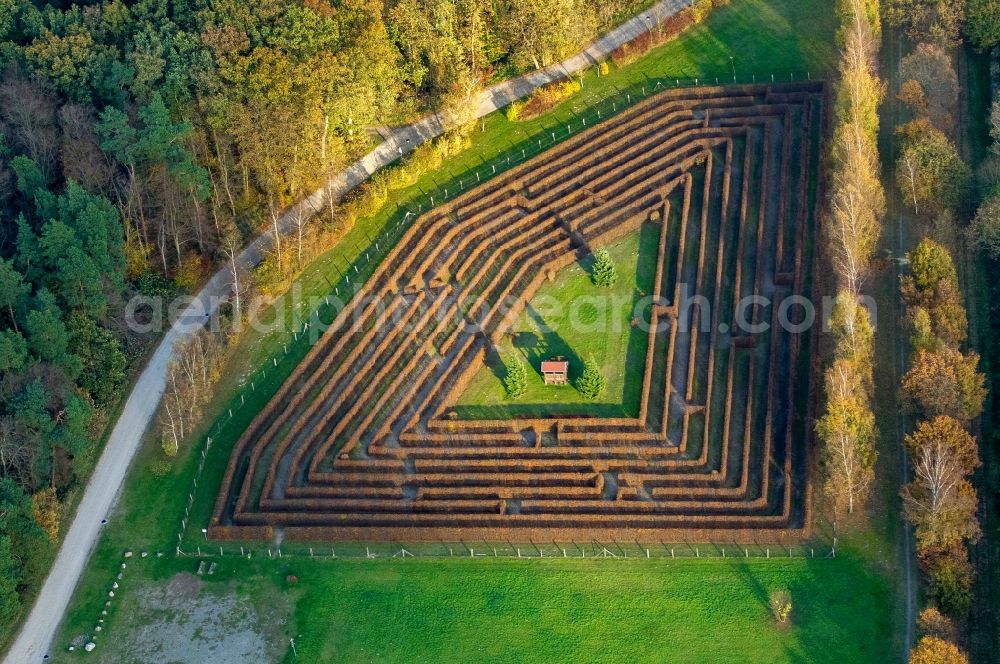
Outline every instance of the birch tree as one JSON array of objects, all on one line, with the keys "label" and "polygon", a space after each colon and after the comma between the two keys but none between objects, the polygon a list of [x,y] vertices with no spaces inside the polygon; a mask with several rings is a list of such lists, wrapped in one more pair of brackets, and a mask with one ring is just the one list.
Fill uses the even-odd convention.
[{"label": "birch tree", "polygon": [[975,491],[966,479],[980,465],[976,441],[963,427],[959,421],[947,416],[939,416],[929,421],[921,422],[915,432],[905,438],[905,444],[913,465],[914,479],[903,487],[901,494],[907,519],[915,526],[918,543],[921,548],[943,549],[963,540],[976,541],[980,532],[975,515],[977,504]]}]

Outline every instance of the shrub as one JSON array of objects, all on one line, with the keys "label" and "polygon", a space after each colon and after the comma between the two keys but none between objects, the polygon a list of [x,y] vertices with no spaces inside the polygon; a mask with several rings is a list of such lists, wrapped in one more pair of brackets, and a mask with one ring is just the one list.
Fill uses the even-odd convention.
[{"label": "shrub", "polygon": [[769,596],[769,605],[776,621],[783,624],[787,622],[790,616],[793,607],[791,595],[786,589],[780,589],[771,592]]},{"label": "shrub", "polygon": [[704,21],[715,7],[725,6],[729,4],[729,0],[694,0],[691,6],[692,15],[694,23],[700,23]]},{"label": "shrub", "polygon": [[604,287],[611,287],[617,280],[617,276],[616,267],[610,254],[607,249],[599,249],[594,253],[595,261],[592,273],[592,279],[596,285]]},{"label": "shrub", "polygon": [[[687,8],[675,14],[659,24],[657,29],[643,33],[634,39],[616,48],[611,54],[612,61],[619,66],[625,66],[635,61],[655,47],[668,41],[685,29],[695,23],[696,15],[692,8]],[[718,5],[726,4],[729,0],[719,0]]]},{"label": "shrub", "polygon": [[158,297],[169,298],[177,295],[177,289],[175,285],[158,273],[150,271],[145,273],[140,276],[137,282],[138,289],[141,294],[148,297]]},{"label": "shrub", "polygon": [[170,459],[163,457],[158,457],[150,463],[149,468],[150,472],[156,477],[161,478],[165,477],[171,473],[172,465]]},{"label": "shrub", "polygon": [[592,354],[586,361],[583,373],[576,383],[577,389],[588,399],[595,400],[599,398],[604,392],[606,385],[606,381],[600,370],[599,366]]},{"label": "shrub", "polygon": [[127,238],[124,249],[126,264],[126,270],[125,275],[127,280],[133,282],[140,278],[147,273],[149,266],[148,260],[152,250],[152,246],[142,247],[135,238]]},{"label": "shrub", "polygon": [[190,252],[177,267],[175,272],[174,281],[182,291],[191,293],[196,291],[198,287],[207,277],[211,267],[207,258],[194,252]]},{"label": "shrub", "polygon": [[360,192],[357,198],[350,203],[356,218],[362,218],[371,216],[377,213],[387,202],[389,190],[387,178],[374,176],[361,186]]},{"label": "shrub", "polygon": [[176,456],[178,452],[178,442],[174,439],[168,436],[164,436],[161,442],[161,447],[164,453],[168,458],[172,458]]},{"label": "shrub", "polygon": [[441,146],[437,140],[422,144],[413,151],[404,161],[401,165],[387,171],[386,182],[387,190],[398,190],[415,184],[423,174],[439,168],[443,162],[443,156]]},{"label": "shrub", "polygon": [[254,277],[256,285],[260,292],[266,296],[276,296],[282,289],[284,281],[286,270],[283,264],[282,255],[275,251],[271,251],[257,267],[254,273]]},{"label": "shrub", "polygon": [[521,101],[513,101],[505,110],[505,115],[508,120],[512,122],[515,122],[519,120],[526,104]]},{"label": "shrub", "polygon": [[599,76],[604,76],[608,75],[610,71],[610,67],[607,61],[602,61],[599,65],[598,70]]},{"label": "shrub", "polygon": [[59,527],[62,507],[56,495],[55,487],[49,487],[34,494],[31,500],[33,518],[43,529],[51,542],[55,543],[58,539]]},{"label": "shrub", "polygon": [[[512,118],[508,114],[508,119],[530,119],[544,113],[578,92],[582,89],[582,85],[578,79],[570,79],[565,81],[552,83],[538,89],[524,102],[516,109],[517,117]],[[511,108],[520,102],[516,102],[508,108],[507,113],[511,113]]]},{"label": "shrub", "polygon": [[526,368],[523,362],[519,357],[512,355],[505,360],[506,374],[504,382],[507,397],[510,399],[515,399],[523,395],[527,387],[527,373]]}]

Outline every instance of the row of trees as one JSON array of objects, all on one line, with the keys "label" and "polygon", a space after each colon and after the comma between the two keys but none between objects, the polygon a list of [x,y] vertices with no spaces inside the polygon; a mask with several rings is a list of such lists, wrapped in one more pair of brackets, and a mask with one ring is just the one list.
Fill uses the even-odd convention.
[{"label": "row of trees", "polygon": [[880,33],[879,8],[876,0],[842,0],[839,4],[842,47],[831,164],[830,207],[827,223],[827,245],[836,277],[837,295],[831,325],[835,356],[825,375],[826,409],[816,428],[823,445],[822,458],[825,471],[824,488],[838,515],[860,509],[867,499],[874,479],[876,429],[871,405],[873,333],[868,311],[861,305],[860,294],[879,239],[886,198],[879,179],[880,165],[877,147],[878,110],[885,88],[877,73]]},{"label": "row of trees", "polygon": [[957,132],[959,86],[951,55],[941,46],[931,43],[921,43],[901,61],[900,72],[902,84],[899,96],[915,118],[897,129],[900,147],[896,170],[897,182],[902,199],[913,208],[914,214],[934,218],[940,228],[953,226],[955,216],[972,184],[972,172],[960,157],[954,142]]},{"label": "row of trees", "polygon": [[968,611],[971,601],[973,571],[968,559],[967,545],[976,541],[980,534],[976,513],[978,501],[969,477],[980,464],[977,442],[967,430],[969,422],[981,414],[986,393],[984,375],[976,371],[979,359],[975,353],[962,354],[961,347],[966,341],[966,312],[961,303],[957,276],[951,256],[945,247],[926,238],[910,253],[911,273],[902,280],[902,290],[912,331],[913,354],[910,369],[902,380],[902,393],[920,417],[916,430],[905,438],[905,442],[914,470],[914,479],[904,486],[901,493],[907,519],[914,525],[917,542],[918,559],[929,583],[931,595],[942,609],[956,616]]},{"label": "row of trees", "polygon": [[896,170],[900,198],[911,207],[919,226],[942,240],[923,239],[908,255],[910,270],[900,284],[911,334],[912,352],[909,371],[902,377],[901,396],[918,416],[916,429],[904,438],[914,477],[901,489],[905,518],[914,526],[919,564],[934,605],[923,612],[918,625],[923,635],[911,655],[911,662],[967,662],[967,658],[955,644],[960,638],[951,621],[936,608],[962,619],[972,602],[973,571],[967,548],[981,536],[977,515],[978,498],[970,478],[980,463],[977,442],[967,428],[981,414],[986,393],[984,376],[978,372],[979,355],[963,351],[967,341],[968,323],[954,263],[948,246],[961,237],[958,221],[972,189],[973,175],[957,150],[959,82],[954,67],[953,49],[961,43],[965,30],[979,47],[992,47],[983,28],[988,21],[1000,19],[1000,4],[993,2],[916,2],[893,0],[894,11],[886,15],[893,24],[904,27],[917,45],[900,63],[901,99],[914,119],[898,128],[899,152]]},{"label": "row of trees", "polygon": [[211,330],[202,329],[177,345],[174,350],[175,359],[168,366],[167,383],[160,410],[161,446],[167,457],[175,457],[181,446],[200,422],[203,408],[210,400],[212,387],[219,377],[223,352],[223,336]]}]

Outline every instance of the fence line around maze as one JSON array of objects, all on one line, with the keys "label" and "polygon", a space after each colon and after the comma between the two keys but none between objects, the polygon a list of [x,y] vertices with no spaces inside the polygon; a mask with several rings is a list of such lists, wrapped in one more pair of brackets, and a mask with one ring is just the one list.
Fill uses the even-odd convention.
[{"label": "fence line around maze", "polygon": [[[330,284],[332,289],[321,305],[310,313],[302,325],[297,325],[280,356],[271,357],[260,371],[250,374],[213,427],[211,435],[205,438],[200,460],[192,480],[192,490],[176,540],[178,544],[184,543],[184,534],[190,526],[199,530],[189,522],[191,508],[198,499],[198,486],[212,439],[217,438],[245,403],[247,393],[256,391],[256,385],[274,371],[287,372],[295,367],[278,366],[289,357],[289,344],[301,351],[315,343],[316,335],[306,334],[312,326],[327,324],[331,313],[336,316],[335,305],[329,297],[339,298],[342,290],[349,294],[352,287],[363,284],[419,214],[464,192],[468,186],[475,186],[503,173],[512,167],[533,158],[584,129],[593,127],[654,94],[673,88],[731,86],[724,77],[680,79],[647,77],[592,103],[591,99],[576,99],[574,107],[582,103],[587,107],[578,113],[574,110],[572,119],[540,130],[535,136],[514,144],[510,148],[482,166],[458,175],[447,174],[448,179],[433,193],[427,193],[398,208],[375,238],[368,238],[371,244],[358,252],[358,258],[343,270],[341,282]],[[738,81],[736,85],[812,80],[811,74],[790,72],[787,78],[778,75],[757,77]]]},{"label": "fence line around maze", "polygon": [[572,559],[669,560],[744,560],[825,559],[836,557],[838,543],[835,539],[785,545],[772,543],[636,542],[550,542],[546,543],[476,542],[353,542],[309,545],[296,543],[276,545],[257,542],[220,544],[208,541],[202,543],[190,542],[185,548],[175,547],[174,555],[179,558],[239,558],[250,559],[264,557],[274,560],[304,558],[318,560],[397,559],[414,558],[447,559],[452,558],[546,560]]}]

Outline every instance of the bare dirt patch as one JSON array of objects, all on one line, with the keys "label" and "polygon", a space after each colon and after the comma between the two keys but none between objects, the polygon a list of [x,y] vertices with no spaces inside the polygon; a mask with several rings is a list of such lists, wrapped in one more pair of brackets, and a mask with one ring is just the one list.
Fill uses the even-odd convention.
[{"label": "bare dirt patch", "polygon": [[192,574],[179,573],[166,582],[144,581],[125,594],[112,628],[96,640],[98,648],[87,657],[102,662],[158,662],[175,664],[240,664],[281,661],[288,646],[288,623],[293,607],[292,601],[274,588],[266,589],[253,593],[256,603],[250,601],[249,594],[242,592],[237,582],[218,582],[203,580]]}]

